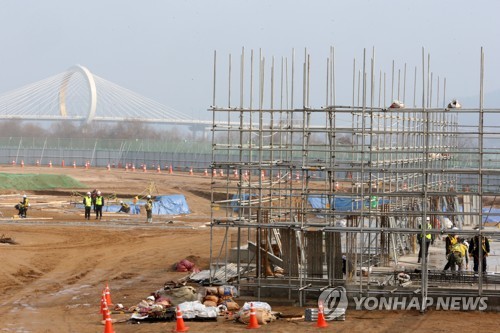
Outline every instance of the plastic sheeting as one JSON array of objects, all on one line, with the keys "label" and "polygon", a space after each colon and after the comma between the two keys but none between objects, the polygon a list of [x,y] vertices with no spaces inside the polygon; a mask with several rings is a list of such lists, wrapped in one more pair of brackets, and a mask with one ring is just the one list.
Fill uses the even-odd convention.
[{"label": "plastic sheeting", "polygon": [[496,208],[484,208],[482,209],[483,215],[483,223],[487,222],[491,222],[496,223],[500,222],[500,209]]},{"label": "plastic sheeting", "polygon": [[[346,197],[334,196],[331,203],[330,202],[329,208],[341,212],[345,211],[348,212],[358,210],[360,210],[362,206],[362,201],[354,199],[350,197]],[[316,209],[325,209],[327,206],[327,197],[313,196],[308,198],[309,204]],[[371,205],[374,209],[379,205],[389,203],[389,200],[383,200],[379,198],[373,197],[370,199],[364,199],[364,207],[367,208]]]},{"label": "plastic sheeting", "polygon": [[[141,210],[140,206],[131,202],[127,202],[123,201],[126,203],[130,206],[130,212],[127,214],[140,214]],[[117,212],[120,210],[121,206],[122,205],[106,205],[108,206],[103,206],[103,212]]]},{"label": "plastic sheeting", "polygon": [[[170,215],[187,214],[191,213],[184,195],[176,194],[178,195],[164,195],[158,196],[154,199],[153,204],[153,215]],[[140,214],[142,208],[144,208],[145,202],[141,201],[136,204],[129,202],[123,201],[129,205],[131,209],[129,214]],[[103,208],[103,212],[118,212],[122,206],[118,205],[108,205],[106,204]],[[77,204],[76,207],[79,208],[84,209],[83,204]]]},{"label": "plastic sheeting", "polygon": [[[140,214],[142,205],[138,204],[134,204],[131,202],[127,202],[123,201],[128,204],[129,204],[130,208],[130,212],[127,214]],[[121,207],[121,205],[111,204],[113,205],[107,205],[107,204],[102,208],[103,212],[115,212],[115,213],[119,211]],[[76,207],[81,209],[85,209],[83,204],[77,204]],[[91,214],[94,213],[92,209]]]},{"label": "plastic sheeting", "polygon": [[187,214],[191,213],[187,203],[184,195],[176,194],[178,195],[173,195],[157,196],[153,203],[153,215],[168,215]]},{"label": "plastic sheeting", "polygon": [[217,318],[218,314],[218,310],[217,307],[209,307],[202,304],[198,301],[194,301],[190,302],[184,302],[179,304],[178,306],[183,318],[189,319],[200,318]]},{"label": "plastic sheeting", "polygon": [[[238,212],[240,208],[245,208],[239,206],[243,206],[242,202],[248,202],[252,196],[252,198],[257,198],[257,196],[256,194],[252,194],[250,197],[250,194],[243,194],[239,195],[237,194],[233,194],[231,204],[230,202],[230,206],[234,207],[233,210],[234,212]],[[246,204],[249,206],[251,205]]]}]

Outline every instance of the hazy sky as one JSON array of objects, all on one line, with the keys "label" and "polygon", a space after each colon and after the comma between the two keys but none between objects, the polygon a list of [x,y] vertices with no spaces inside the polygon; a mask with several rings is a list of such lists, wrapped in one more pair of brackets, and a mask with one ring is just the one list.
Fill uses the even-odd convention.
[{"label": "hazy sky", "polygon": [[[337,99],[346,103],[351,102],[353,58],[360,64],[364,47],[370,53],[375,46],[377,69],[388,73],[389,78],[393,59],[398,69],[408,63],[408,76],[412,86],[414,66],[421,66],[422,46],[431,56],[431,69],[434,75],[447,78],[447,96],[460,98],[479,95],[480,48],[484,46],[486,63],[485,92],[500,91],[500,1],[496,0],[426,0],[412,1],[390,0],[357,1],[311,0],[305,1],[283,0],[210,0],[181,1],[155,0],[132,1],[128,0],[0,0],[0,94],[62,72],[76,64],[84,65],[101,77],[194,117],[209,118],[207,109],[212,103],[213,51],[217,50],[220,66],[226,66],[229,52],[237,59],[243,46],[248,51],[262,49],[265,56],[289,57],[295,47],[297,61],[301,63],[306,46],[311,55],[313,80],[319,81],[310,105],[319,107],[324,104],[324,74],[330,46],[336,46]],[[219,105],[227,105],[225,97],[221,95]]]}]

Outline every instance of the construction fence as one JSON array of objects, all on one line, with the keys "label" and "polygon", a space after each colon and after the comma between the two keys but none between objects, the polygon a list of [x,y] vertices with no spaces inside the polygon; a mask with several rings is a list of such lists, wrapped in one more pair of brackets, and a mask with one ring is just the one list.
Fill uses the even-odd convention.
[{"label": "construction fence", "polygon": [[159,166],[163,169],[167,169],[171,166],[178,171],[188,171],[192,169],[196,172],[200,172],[210,167],[212,156],[210,143],[205,141],[186,141],[188,140],[162,142],[155,140],[134,139],[130,140],[96,139],[52,138],[0,137],[0,164],[7,164],[41,166],[46,166],[50,165],[59,166],[63,165],[70,166],[74,164],[79,167],[89,164],[89,166],[98,167],[130,167],[134,166],[138,168],[145,165],[149,168],[155,168]]}]

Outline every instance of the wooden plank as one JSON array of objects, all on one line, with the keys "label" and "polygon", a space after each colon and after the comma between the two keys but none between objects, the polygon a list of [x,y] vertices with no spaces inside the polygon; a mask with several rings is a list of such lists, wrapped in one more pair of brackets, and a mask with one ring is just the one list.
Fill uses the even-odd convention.
[{"label": "wooden plank", "polygon": [[[268,251],[267,254],[268,254],[268,258],[270,262],[281,267],[283,267],[283,260],[272,253]],[[248,249],[254,253],[257,253],[257,245],[254,243],[250,241],[248,241]]]}]

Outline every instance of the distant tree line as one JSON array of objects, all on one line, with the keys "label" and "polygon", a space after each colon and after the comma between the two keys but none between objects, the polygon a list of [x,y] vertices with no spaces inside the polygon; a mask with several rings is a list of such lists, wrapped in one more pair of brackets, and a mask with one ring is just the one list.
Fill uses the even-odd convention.
[{"label": "distant tree line", "polygon": [[107,123],[100,123],[82,124],[68,121],[50,122],[38,122],[14,120],[4,120],[0,122],[0,136],[5,137],[38,137],[42,138],[46,137],[57,138],[91,138],[114,139],[144,139],[167,140],[183,140],[189,137],[190,133],[177,127],[167,127],[163,125],[148,124],[140,122],[122,122],[113,124]]}]

